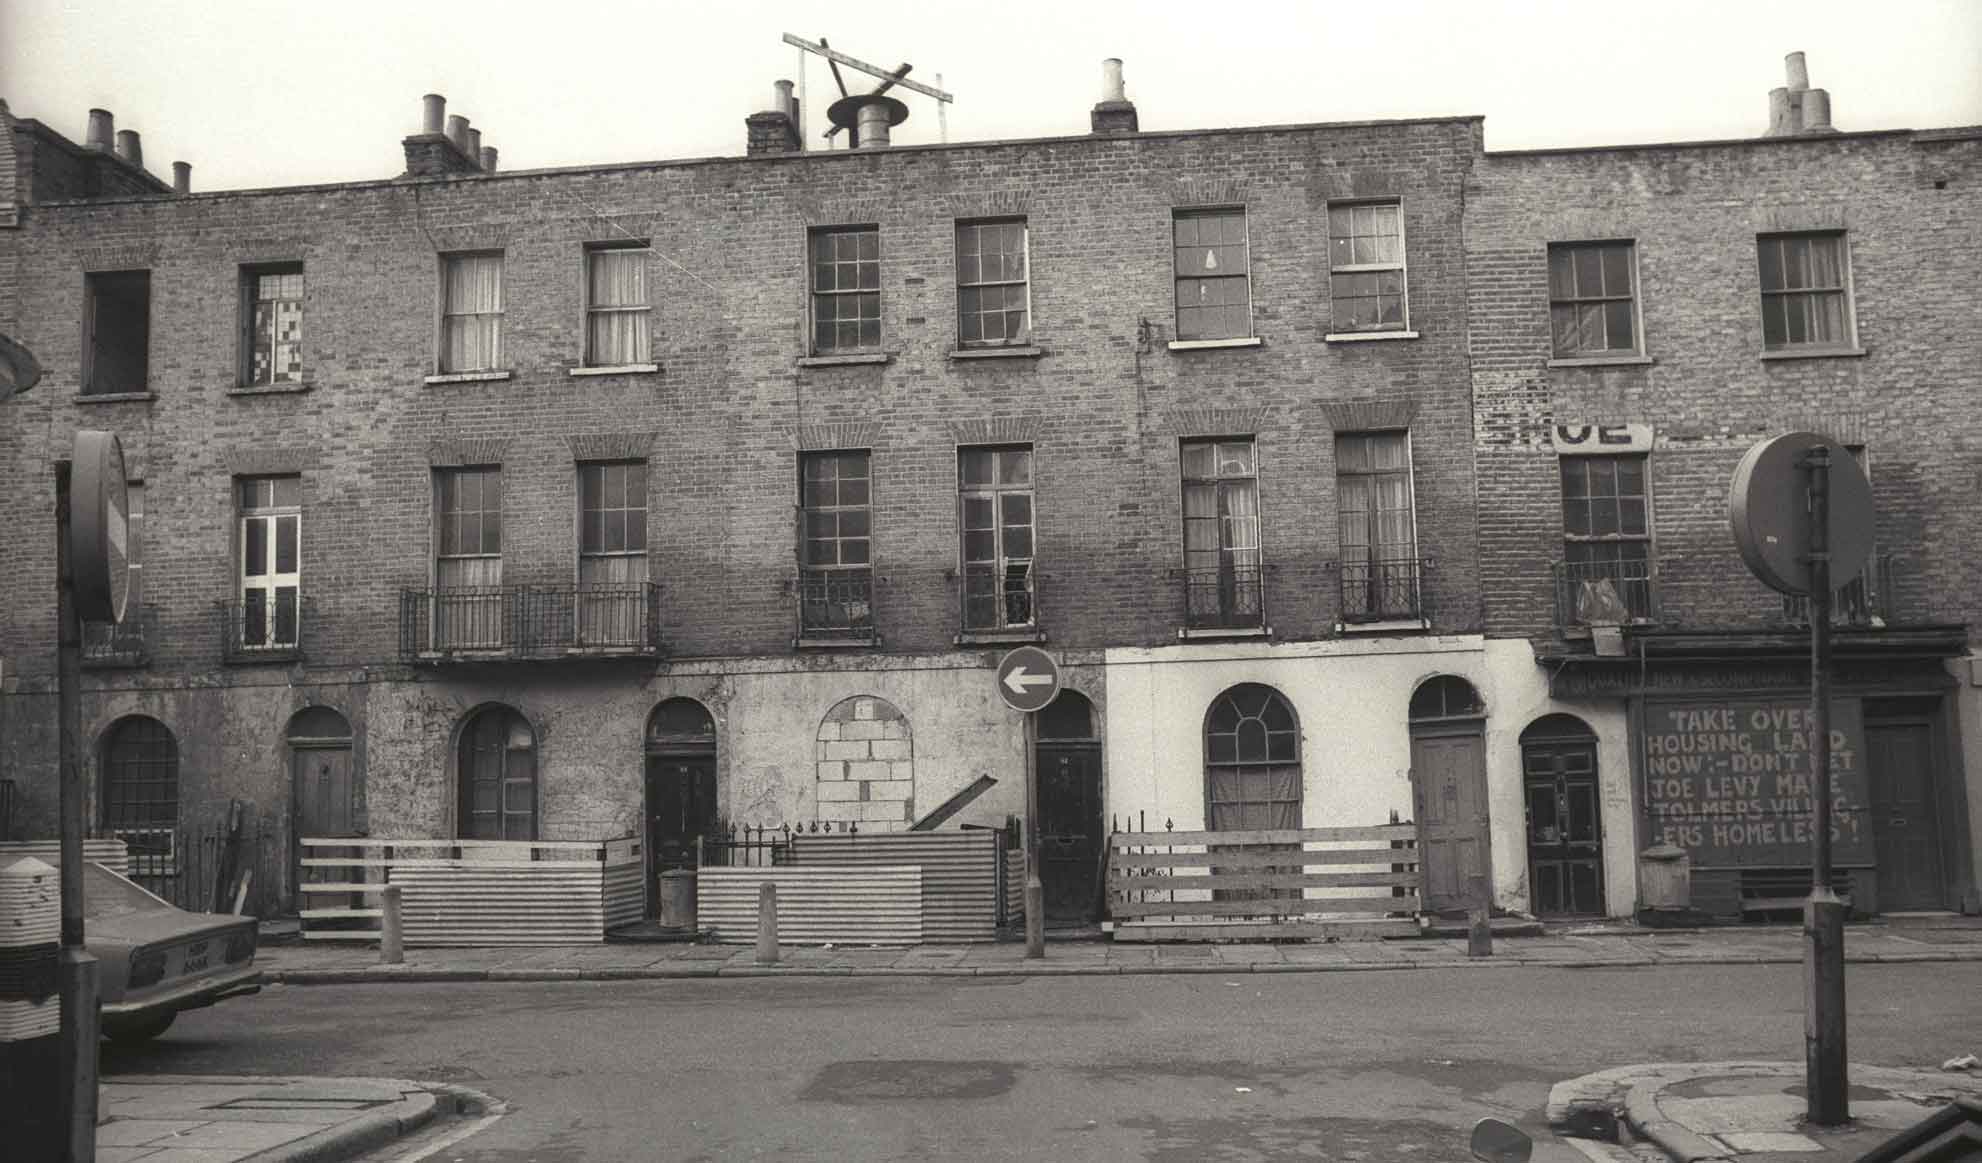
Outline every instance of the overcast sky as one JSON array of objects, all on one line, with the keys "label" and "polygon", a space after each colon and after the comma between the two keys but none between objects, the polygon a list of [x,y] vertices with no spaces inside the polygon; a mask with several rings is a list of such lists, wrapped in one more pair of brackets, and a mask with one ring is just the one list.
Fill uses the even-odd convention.
[{"label": "overcast sky", "polygon": [[[765,105],[775,78],[798,79],[799,51],[779,41],[786,31],[884,67],[913,62],[912,78],[956,94],[947,112],[949,141],[1086,133],[1105,57],[1119,56],[1145,131],[1460,114],[1485,115],[1488,149],[1750,137],[1767,127],[1767,90],[1783,83],[1783,54],[1803,49],[1814,85],[1830,90],[1834,122],[1842,131],[1982,124],[1982,3],[1977,0],[1532,0],[1420,0],[1277,2],[907,2],[809,3],[456,0],[90,0],[0,0],[0,93],[16,116],[37,118],[80,143],[91,106],[112,110],[118,128],[140,130],[148,169],[169,179],[172,160],[193,162],[194,190],[390,178],[404,167],[400,139],[418,130],[422,93],[442,92],[514,169],[743,153],[745,115]],[[812,136],[825,130],[824,107],[838,93],[822,60],[805,66]],[[911,114],[896,143],[940,141],[935,102],[905,93]],[[878,82],[848,71],[848,88],[862,92]]]}]

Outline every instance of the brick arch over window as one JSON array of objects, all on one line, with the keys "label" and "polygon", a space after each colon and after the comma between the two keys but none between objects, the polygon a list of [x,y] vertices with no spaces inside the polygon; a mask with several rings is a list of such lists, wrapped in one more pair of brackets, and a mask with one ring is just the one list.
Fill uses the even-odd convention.
[{"label": "brick arch over window", "polygon": [[857,825],[861,831],[902,831],[914,820],[914,777],[912,735],[908,719],[891,702],[871,696],[855,696],[834,705],[821,722],[815,742],[816,790],[815,818],[823,823]]},{"label": "brick arch over window", "polygon": [[116,721],[104,735],[100,754],[102,823],[107,829],[144,831],[176,828],[179,814],[178,748],[173,733],[158,720],[145,716],[131,716]]},{"label": "brick arch over window", "polygon": [[1300,828],[1303,820],[1303,782],[1299,723],[1291,705],[1275,688],[1259,684],[1244,684],[1227,689],[1212,702],[1204,723],[1206,826],[1213,831]]},{"label": "brick arch over window", "polygon": [[458,796],[457,834],[461,839],[538,840],[538,760],[536,731],[518,710],[503,704],[490,704],[474,710],[464,721],[456,745]]}]

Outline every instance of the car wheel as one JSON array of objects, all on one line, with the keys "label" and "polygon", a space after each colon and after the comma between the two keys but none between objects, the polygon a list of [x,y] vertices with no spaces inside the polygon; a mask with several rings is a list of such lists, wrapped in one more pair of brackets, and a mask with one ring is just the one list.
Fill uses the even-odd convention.
[{"label": "car wheel", "polygon": [[126,1044],[141,1043],[155,1038],[171,1026],[176,1018],[176,1012],[162,1015],[112,1022],[107,1020],[103,1025],[103,1034],[115,1043]]}]

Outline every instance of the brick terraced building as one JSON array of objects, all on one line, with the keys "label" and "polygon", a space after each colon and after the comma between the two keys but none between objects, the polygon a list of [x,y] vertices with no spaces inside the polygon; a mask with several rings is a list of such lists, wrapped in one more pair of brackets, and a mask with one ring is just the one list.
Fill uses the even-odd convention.
[{"label": "brick terraced building", "polygon": [[[142,582],[130,617],[88,634],[83,747],[92,821],[138,833],[211,818],[238,798],[297,836],[595,839],[639,833],[658,868],[713,820],[903,829],[989,774],[997,782],[951,822],[995,823],[1022,807],[1023,731],[992,682],[1004,649],[1039,642],[1060,657],[1069,691],[1041,716],[1039,751],[1052,911],[1090,917],[1098,842],[1111,814],[1223,829],[1419,821],[1432,907],[1454,908],[1486,867],[1505,908],[1630,913],[1637,855],[1672,818],[1647,812],[1638,721],[1707,679],[1701,631],[1740,627],[1788,675],[1779,606],[1742,574],[1724,531],[1725,476],[1746,442],[1786,424],[1823,424],[1867,446],[1883,521],[1877,592],[1912,603],[1867,638],[1895,685],[1864,703],[1863,722],[1927,721],[1946,836],[1941,907],[1975,907],[1963,760],[1975,557],[1956,551],[1975,470],[1959,338],[1977,143],[1964,134],[1791,135],[1779,141],[1490,155],[1476,117],[1145,134],[1112,92],[1084,137],[803,152],[785,95],[747,121],[747,157],[510,172],[431,97],[396,178],[310,187],[192,194],[146,174],[136,146],[74,145],[39,121],[8,119],[0,141],[0,329],[38,354],[47,379],[0,407],[0,473],[14,537],[0,550],[1,776],[16,783],[15,835],[53,832],[54,617],[52,595],[54,465],[83,426],[118,432],[134,479]],[[1803,282],[1770,287],[1805,326],[1848,321],[1860,356],[1764,359],[1756,241],[1795,236],[1797,270],[1849,271],[1843,317]],[[1609,580],[1625,610],[1626,667],[1580,634],[1581,582]],[[1583,429],[1622,450],[1559,457]],[[1582,808],[1536,824],[1539,794]],[[1779,710],[1773,677],[1741,709]],[[1637,499],[1645,533],[1611,516]]]}]

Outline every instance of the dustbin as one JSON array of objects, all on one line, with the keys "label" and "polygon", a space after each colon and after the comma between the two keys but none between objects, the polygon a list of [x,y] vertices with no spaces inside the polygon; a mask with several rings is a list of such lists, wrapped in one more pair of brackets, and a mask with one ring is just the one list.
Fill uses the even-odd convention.
[{"label": "dustbin", "polygon": [[693,931],[697,924],[696,873],[685,870],[669,870],[658,874],[658,895],[660,907],[660,923],[663,927]]},{"label": "dustbin", "polygon": [[1670,844],[1661,843],[1639,852],[1640,909],[1651,912],[1684,912],[1690,908],[1690,857],[1685,850]]}]

